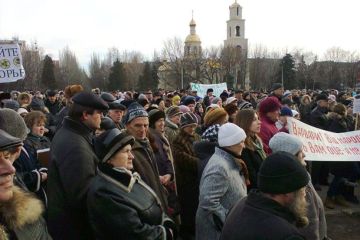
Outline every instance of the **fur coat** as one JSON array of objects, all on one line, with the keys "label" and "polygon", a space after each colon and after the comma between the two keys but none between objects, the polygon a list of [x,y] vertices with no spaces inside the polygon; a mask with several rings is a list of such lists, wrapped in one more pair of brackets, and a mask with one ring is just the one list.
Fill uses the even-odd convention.
[{"label": "fur coat", "polygon": [[15,186],[14,191],[13,198],[9,201],[5,203],[0,203],[0,239],[3,240],[11,239],[26,240],[31,239],[36,240],[40,240],[51,239],[47,231],[46,224],[42,216],[44,210],[41,201],[35,198],[32,194],[25,192],[20,188]]}]

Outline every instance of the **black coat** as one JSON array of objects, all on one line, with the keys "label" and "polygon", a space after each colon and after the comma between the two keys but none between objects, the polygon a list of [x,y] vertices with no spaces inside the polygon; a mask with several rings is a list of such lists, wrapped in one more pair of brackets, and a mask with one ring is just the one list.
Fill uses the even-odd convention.
[{"label": "black coat", "polygon": [[101,240],[122,239],[171,239],[169,229],[170,225],[174,229],[174,224],[163,212],[159,198],[151,188],[142,181],[137,173],[133,174],[125,169],[116,169],[109,165],[100,164],[98,174],[92,181],[88,194],[87,203],[90,221],[97,239]]},{"label": "black coat", "polygon": [[198,179],[201,179],[202,174],[210,158],[211,158],[215,151],[215,147],[219,145],[218,144],[213,142],[203,141],[198,142],[194,143],[194,150],[199,159],[198,166]]},{"label": "black coat", "polygon": [[93,131],[80,122],[75,121],[68,117],[65,117],[62,128],[57,132],[52,142],[51,149],[51,158],[50,162],[47,188],[48,196],[48,224],[49,230],[54,239],[94,239],[88,220],[86,205],[86,196],[91,180],[96,176],[96,168],[99,161],[94,152],[92,143]]},{"label": "black coat", "polygon": [[310,124],[311,126],[325,130],[327,130],[329,122],[327,115],[326,115],[328,110],[326,108],[322,108],[318,106],[311,112],[310,117]]},{"label": "black coat", "polygon": [[263,160],[259,154],[255,151],[253,151],[247,148],[244,148],[242,152],[241,158],[246,164],[249,174],[250,185],[247,186],[248,191],[254,188],[257,188],[257,175]]},{"label": "black coat", "polygon": [[299,240],[304,239],[293,224],[295,221],[295,217],[289,210],[270,198],[265,197],[262,193],[255,191],[251,191],[249,195],[238,202],[231,211],[226,220],[222,232],[221,239],[225,240]]}]

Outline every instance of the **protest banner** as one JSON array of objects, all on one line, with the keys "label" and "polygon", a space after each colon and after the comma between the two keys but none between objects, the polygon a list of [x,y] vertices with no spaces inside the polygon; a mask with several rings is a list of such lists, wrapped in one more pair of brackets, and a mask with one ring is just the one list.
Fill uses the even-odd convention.
[{"label": "protest banner", "polygon": [[20,48],[18,44],[16,43],[8,43],[4,44],[0,44],[0,83],[3,83],[14,82],[18,80],[26,78],[25,77],[25,71],[22,64],[22,58]]},{"label": "protest banner", "polygon": [[360,113],[360,95],[356,95],[355,97],[354,95],[353,109],[353,113]]},{"label": "protest banner", "polygon": [[360,161],[360,131],[354,131],[343,133],[335,133],[327,131],[317,128],[313,127],[295,119],[289,117],[287,120],[290,134],[297,136],[303,143],[303,150],[306,156],[305,159],[309,161]]},{"label": "protest banner", "polygon": [[225,90],[227,90],[227,85],[226,83],[214,84],[206,84],[190,83],[191,87],[191,90],[195,90],[197,91],[197,95],[202,98],[206,96],[206,93],[207,89],[211,88],[214,90],[213,95],[219,97],[221,93]]}]

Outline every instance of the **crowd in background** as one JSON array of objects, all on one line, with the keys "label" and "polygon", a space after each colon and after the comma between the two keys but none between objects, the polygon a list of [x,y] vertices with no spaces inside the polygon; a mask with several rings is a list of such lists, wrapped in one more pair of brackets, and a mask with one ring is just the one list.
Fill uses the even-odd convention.
[{"label": "crowd in background", "polygon": [[[358,130],[352,110],[354,97],[352,92],[299,90],[285,90],[280,83],[274,83],[269,92],[258,91],[228,90],[215,97],[212,88],[208,89],[206,96],[198,96],[196,91],[187,90],[169,91],[158,89],[154,92],[150,90],[144,92],[120,91],[107,92],[96,89],[85,91],[81,85],[69,85],[62,91],[55,90],[0,93],[0,164],[7,164],[3,176],[14,178],[14,196],[22,196],[14,208],[25,209],[22,223],[17,215],[6,218],[8,210],[2,202],[9,202],[10,197],[0,197],[1,233],[9,239],[120,239],[170,239],[260,239],[264,235],[272,239],[328,239],[324,207],[332,209],[339,205],[346,207],[360,202],[353,192],[360,177],[360,166],[358,162],[306,162],[301,141],[288,133],[287,118],[292,117],[317,128],[338,133]],[[322,201],[316,191],[322,191],[322,185],[329,185],[326,199]],[[40,161],[40,154],[50,149],[47,161]],[[1,176],[0,185],[6,182]],[[8,158],[11,164],[4,162]]]}]

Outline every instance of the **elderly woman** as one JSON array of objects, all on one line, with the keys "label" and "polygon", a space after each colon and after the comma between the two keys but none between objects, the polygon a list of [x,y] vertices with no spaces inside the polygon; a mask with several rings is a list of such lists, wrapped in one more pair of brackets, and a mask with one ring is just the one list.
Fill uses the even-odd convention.
[{"label": "elderly woman", "polygon": [[131,151],[134,138],[116,128],[105,132],[96,138],[95,146],[95,150],[101,161],[98,167],[98,174],[91,183],[87,197],[87,205],[90,223],[97,239],[173,239],[174,229],[174,223],[165,215],[164,210],[158,197],[150,187],[143,182],[137,173],[132,173],[134,156]]},{"label": "elderly woman", "polygon": [[232,123],[226,123],[220,127],[218,135],[218,142],[219,146],[216,149],[214,154],[210,159],[203,172],[200,183],[199,205],[197,210],[196,219],[196,239],[213,240],[219,239],[221,234],[222,228],[227,214],[233,205],[239,200],[247,195],[247,190],[246,186],[248,181],[248,175],[245,163],[240,158],[243,149],[246,136],[245,132],[239,127]]}]

